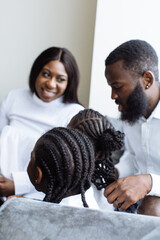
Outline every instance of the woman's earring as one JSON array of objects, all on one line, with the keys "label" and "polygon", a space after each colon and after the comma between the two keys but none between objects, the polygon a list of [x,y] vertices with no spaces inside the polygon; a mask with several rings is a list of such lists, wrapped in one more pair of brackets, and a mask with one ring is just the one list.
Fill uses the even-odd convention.
[{"label": "woman's earring", "polygon": [[150,88],[149,87],[148,83],[146,86],[146,89]]}]

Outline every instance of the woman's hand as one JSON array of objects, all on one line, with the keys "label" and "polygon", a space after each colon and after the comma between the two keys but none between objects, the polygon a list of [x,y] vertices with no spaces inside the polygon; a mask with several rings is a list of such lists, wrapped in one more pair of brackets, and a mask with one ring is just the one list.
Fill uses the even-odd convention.
[{"label": "woman's hand", "polygon": [[4,177],[0,177],[0,197],[7,197],[11,195],[14,195],[15,194],[15,190],[14,183],[13,181],[9,179]]}]

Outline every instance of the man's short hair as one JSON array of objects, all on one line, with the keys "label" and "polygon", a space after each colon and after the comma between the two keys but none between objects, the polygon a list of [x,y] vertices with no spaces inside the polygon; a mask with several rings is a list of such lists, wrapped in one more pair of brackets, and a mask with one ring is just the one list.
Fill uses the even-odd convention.
[{"label": "man's short hair", "polygon": [[140,40],[131,40],[122,44],[112,51],[106,59],[105,62],[105,66],[112,64],[120,60],[123,60],[123,68],[131,71],[135,74],[139,76],[143,76],[144,72],[149,71],[153,72],[154,76],[155,76],[155,80],[159,81],[158,61],[158,57],[156,52],[152,46],[148,43],[146,41]]}]

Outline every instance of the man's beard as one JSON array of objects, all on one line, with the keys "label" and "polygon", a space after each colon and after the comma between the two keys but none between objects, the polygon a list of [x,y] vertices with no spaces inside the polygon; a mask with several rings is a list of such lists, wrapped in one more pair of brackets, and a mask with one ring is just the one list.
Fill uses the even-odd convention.
[{"label": "man's beard", "polygon": [[146,115],[149,104],[148,100],[146,96],[143,91],[142,87],[141,86],[139,82],[131,94],[128,98],[127,103],[127,107],[125,111],[121,113],[121,120],[126,121],[127,121],[131,124],[133,124],[141,117]]}]

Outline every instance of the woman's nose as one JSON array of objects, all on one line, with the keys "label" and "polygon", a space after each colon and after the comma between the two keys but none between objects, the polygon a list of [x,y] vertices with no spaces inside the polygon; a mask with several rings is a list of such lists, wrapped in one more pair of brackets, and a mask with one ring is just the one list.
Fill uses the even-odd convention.
[{"label": "woman's nose", "polygon": [[56,88],[56,82],[55,78],[51,78],[53,79],[49,79],[46,83],[47,87],[50,88]]}]

